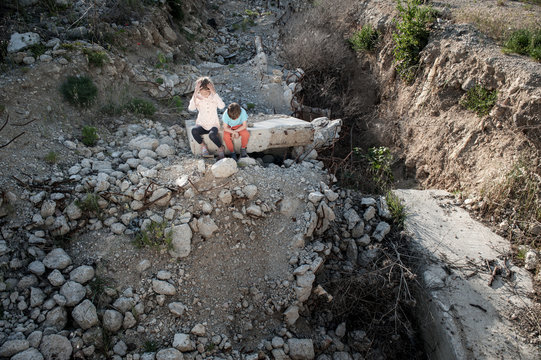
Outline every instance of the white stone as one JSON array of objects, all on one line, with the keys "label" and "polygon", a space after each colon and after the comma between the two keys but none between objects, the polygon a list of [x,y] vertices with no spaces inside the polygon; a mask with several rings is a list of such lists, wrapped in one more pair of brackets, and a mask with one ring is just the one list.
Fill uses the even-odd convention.
[{"label": "white stone", "polygon": [[244,186],[242,190],[245,195],[248,199],[253,199],[257,194],[258,189],[256,185],[253,185],[252,184]]},{"label": "white stone", "polygon": [[75,307],[72,312],[72,316],[76,323],[83,329],[88,329],[98,324],[98,318],[96,308],[90,300],[86,299]]},{"label": "white stone", "polygon": [[230,158],[225,158],[221,160],[212,165],[211,170],[212,174],[217,178],[226,178],[236,173],[238,170],[236,161]]},{"label": "white stone", "polygon": [[325,197],[321,192],[317,191],[318,192],[311,192],[308,196],[308,200],[314,204],[316,204],[316,205]]},{"label": "white stone", "polygon": [[81,284],[84,284],[89,281],[94,277],[95,273],[94,267],[86,265],[83,265],[76,268],[70,272],[70,280],[77,282]]},{"label": "white stone", "polygon": [[171,244],[172,248],[169,252],[170,256],[177,258],[187,257],[191,251],[191,246],[192,232],[190,226],[187,224],[183,224],[176,226],[172,227],[172,240]]},{"label": "white stone", "polygon": [[182,352],[194,351],[195,347],[190,338],[189,334],[178,333],[174,335],[173,346],[173,347]]},{"label": "white stone", "polygon": [[75,306],[85,297],[86,293],[86,289],[82,285],[77,282],[69,280],[63,285],[60,290],[60,294],[66,298],[66,306]]},{"label": "white stone", "polygon": [[191,329],[190,333],[196,336],[200,337],[204,337],[206,334],[206,329],[204,325],[202,324],[197,324]]},{"label": "white stone", "polygon": [[183,360],[184,358],[182,353],[178,350],[174,348],[167,348],[165,349],[159,350],[156,354],[156,360]]},{"label": "white stone", "polygon": [[228,205],[232,202],[232,195],[230,191],[226,189],[222,189],[219,194],[218,197],[223,204]]},{"label": "white stone", "polygon": [[372,236],[373,238],[379,242],[381,242],[390,231],[391,227],[388,223],[384,222],[380,222],[377,226]]},{"label": "white stone", "polygon": [[530,250],[526,252],[525,257],[524,266],[526,270],[535,270],[537,266],[538,262],[538,256],[536,252],[532,250]]},{"label": "white stone", "polygon": [[104,311],[103,320],[103,327],[107,330],[114,332],[118,331],[122,326],[123,324],[123,315],[119,312],[115,310],[109,310],[111,309]]},{"label": "white stone", "polygon": [[39,34],[31,32],[25,33],[12,33],[7,49],[8,53],[18,52],[27,48],[40,42],[40,38]]},{"label": "white stone", "polygon": [[207,215],[208,216],[203,216],[199,218],[197,222],[199,233],[205,238],[210,238],[214,232],[218,230],[218,226],[216,225],[214,221],[211,217]]},{"label": "white stone", "polygon": [[43,263],[47,268],[54,269],[59,269],[61,270],[72,264],[72,260],[63,249],[59,248],[55,248],[45,256]]},{"label": "white stone", "polygon": [[154,291],[159,294],[166,295],[174,295],[176,294],[176,290],[174,286],[168,282],[154,279],[152,281],[152,286]]},{"label": "white stone", "polygon": [[170,155],[174,155],[175,151],[175,149],[171,146],[167,144],[160,144],[156,150],[156,154],[161,157],[166,157]]},{"label": "white stone", "polygon": [[289,326],[293,326],[298,319],[299,317],[299,307],[296,305],[292,305],[288,307],[288,308],[284,313],[285,320],[286,322]]},{"label": "white stone", "polygon": [[169,309],[172,314],[178,317],[182,316],[187,309],[187,307],[181,303],[179,302],[173,302],[168,305],[168,307]]}]

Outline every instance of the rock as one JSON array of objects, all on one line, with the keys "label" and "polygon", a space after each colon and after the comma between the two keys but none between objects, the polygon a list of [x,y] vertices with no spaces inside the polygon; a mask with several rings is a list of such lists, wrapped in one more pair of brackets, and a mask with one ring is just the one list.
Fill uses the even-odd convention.
[{"label": "rock", "polygon": [[389,209],[385,196],[380,196],[379,198],[379,202],[378,213],[380,217],[386,220],[390,220],[392,217],[392,215]]},{"label": "rock", "polygon": [[212,165],[211,170],[212,174],[217,178],[226,178],[236,173],[238,170],[236,161],[230,158],[225,158],[221,160]]},{"label": "rock", "polygon": [[246,196],[249,199],[253,199],[257,194],[258,189],[257,186],[251,184],[243,187],[243,192]]},{"label": "rock", "polygon": [[66,337],[59,335],[54,334],[44,336],[39,349],[45,360],[70,360],[73,349],[70,341]]},{"label": "rock", "polygon": [[172,227],[172,240],[171,244],[172,248],[169,252],[170,256],[174,258],[179,258],[186,257],[190,254],[191,250],[191,246],[192,232],[190,227],[187,223]]},{"label": "rock", "polygon": [[538,262],[538,257],[536,252],[532,250],[530,250],[526,252],[525,257],[524,264],[525,262],[524,268],[529,271],[534,270],[536,269]]},{"label": "rock", "polygon": [[123,323],[123,315],[119,312],[115,310],[106,310],[104,313],[102,321],[103,323],[103,327],[107,330],[112,332],[116,332],[117,331],[122,327]]},{"label": "rock", "polygon": [[43,291],[39,288],[32,287],[30,293],[30,307],[36,307],[42,305],[44,301],[46,298],[46,296]]},{"label": "rock", "polygon": [[126,229],[126,227],[124,224],[117,222],[112,224],[111,224],[110,228],[111,228],[112,233],[119,235],[123,234]]},{"label": "rock", "polygon": [[156,360],[183,360],[184,358],[182,353],[178,350],[174,348],[168,348],[160,350],[156,354]]},{"label": "rock", "polygon": [[70,272],[70,280],[74,281],[81,284],[84,284],[91,280],[95,276],[95,272],[93,266],[83,265],[76,268]]},{"label": "rock", "polygon": [[48,312],[46,318],[44,322],[44,327],[53,327],[60,331],[66,326],[68,318],[68,314],[64,307],[58,306]]},{"label": "rock", "polygon": [[190,338],[189,334],[178,333],[174,335],[173,347],[182,352],[194,351],[195,347]]},{"label": "rock", "polygon": [[316,234],[321,235],[329,228],[330,222],[335,220],[335,215],[333,210],[323,201],[322,202],[321,201],[317,210],[317,216],[319,217],[320,221],[319,227],[316,228]]},{"label": "rock", "polygon": [[346,220],[348,224],[348,230],[349,230],[353,229],[358,222],[362,220],[361,219],[357,212],[352,208],[350,209],[344,213],[344,217]]},{"label": "rock", "polygon": [[53,215],[55,213],[56,207],[56,202],[51,200],[47,200],[43,202],[41,208],[40,213],[43,218],[46,218]]},{"label": "rock", "polygon": [[336,336],[340,338],[344,337],[346,333],[346,324],[345,322],[341,322],[337,327],[335,331]]},{"label": "rock", "polygon": [[66,306],[74,306],[78,304],[86,295],[86,290],[80,283],[70,280],[63,285],[60,290],[60,294],[66,298]]},{"label": "rock", "polygon": [[0,357],[10,357],[25,350],[29,348],[29,342],[26,340],[7,340],[0,348]]},{"label": "rock", "polygon": [[314,204],[316,205],[325,197],[321,192],[317,191],[318,192],[313,192],[308,195],[308,200]]},{"label": "rock", "polygon": [[78,27],[66,30],[66,34],[68,38],[73,40],[80,39],[84,39],[88,36],[88,32],[89,32],[87,28],[83,26]]},{"label": "rock", "polygon": [[143,259],[137,264],[136,269],[139,273],[141,273],[145,271],[151,267],[151,264],[149,260],[147,259]]},{"label": "rock", "polygon": [[55,218],[54,222],[51,227],[51,235],[56,236],[62,236],[68,233],[70,229],[69,224],[68,226],[67,219],[62,215]]},{"label": "rock", "polygon": [[299,317],[299,307],[296,305],[292,305],[288,307],[288,308],[284,313],[285,320],[286,322],[289,326],[293,326],[298,319]]},{"label": "rock", "polygon": [[37,261],[34,261],[28,265],[28,270],[36,275],[40,276],[44,274],[45,272],[45,268],[44,264],[40,261],[36,260]]},{"label": "rock", "polygon": [[191,329],[190,333],[196,336],[200,337],[204,337],[206,334],[206,329],[204,325],[202,324],[197,324]]},{"label": "rock", "polygon": [[222,189],[219,194],[218,197],[223,204],[224,202],[224,205],[229,205],[232,201],[232,195],[230,191],[226,189]]},{"label": "rock", "polygon": [[176,294],[176,290],[174,286],[168,282],[154,279],[152,281],[152,286],[154,291],[159,294],[166,295],[174,295]]},{"label": "rock", "polygon": [[175,149],[169,145],[165,144],[160,144],[156,150],[156,154],[161,157],[166,157],[170,155],[174,155],[175,151]]},{"label": "rock", "polygon": [[351,230],[351,236],[354,238],[360,238],[364,233],[364,223],[361,219]]},{"label": "rock", "polygon": [[48,268],[53,269],[57,269],[61,270],[65,268],[70,265],[71,265],[72,261],[71,259],[64,250],[60,248],[56,248],[47,254],[42,263]]},{"label": "rock", "polygon": [[[17,286],[18,289],[21,290],[27,289],[38,284],[38,280],[36,276],[33,274],[29,275],[28,275],[21,278],[18,283]],[[12,260],[11,264],[15,265]]]},{"label": "rock", "polygon": [[156,159],[157,158],[157,154],[153,151],[149,149],[141,149],[138,153],[138,155],[139,159],[143,160],[148,157],[152,159]]},{"label": "rock", "polygon": [[254,158],[248,157],[243,157],[245,158],[240,158],[237,163],[239,167],[246,166],[254,166],[258,164],[256,160]]},{"label": "rock", "polygon": [[114,301],[113,306],[115,309],[119,310],[123,314],[130,311],[135,305],[135,300],[132,298],[125,297],[121,297]]},{"label": "rock", "polygon": [[329,202],[332,202],[338,199],[339,195],[339,194],[329,189],[325,189],[324,192],[325,197],[326,197]]},{"label": "rock", "polygon": [[197,220],[198,232],[205,238],[210,238],[214,232],[218,230],[218,226],[216,225],[214,221],[209,215],[201,217]]},{"label": "rock", "polygon": [[64,212],[69,219],[72,220],[76,220],[82,217],[82,211],[79,206],[77,206],[75,202],[73,202],[67,206],[64,211]]},{"label": "rock", "polygon": [[43,334],[41,331],[35,331],[28,335],[27,339],[29,343],[30,347],[38,348],[41,342]]},{"label": "rock", "polygon": [[364,212],[363,217],[364,221],[368,222],[369,221],[374,218],[374,217],[376,213],[376,209],[373,207],[371,206]]},{"label": "rock", "polygon": [[136,325],[137,322],[134,315],[130,312],[129,311],[125,313],[123,323],[123,328],[126,329],[132,328],[132,327]]},{"label": "rock", "polygon": [[358,254],[358,248],[356,242],[352,239],[348,239],[347,241],[348,245],[346,251],[346,256],[348,260],[349,261],[354,264],[357,262]]},{"label": "rock", "polygon": [[178,302],[173,302],[169,304],[168,307],[171,313],[178,317],[182,316],[187,309],[182,303]]},{"label": "rock", "polygon": [[7,49],[8,53],[13,53],[18,52],[27,48],[30,46],[35,45],[40,43],[40,38],[39,34],[31,32],[25,33],[13,33],[10,38],[9,45],[8,43]]},{"label": "rock", "polygon": [[246,210],[247,215],[254,217],[261,217],[263,214],[260,206],[253,204],[255,205],[250,205]]},{"label": "rock", "polygon": [[375,239],[379,242],[381,242],[389,232],[391,228],[391,227],[388,223],[384,222],[380,222],[377,226],[372,236]]},{"label": "rock", "polygon": [[98,322],[98,318],[96,308],[90,300],[86,299],[75,307],[72,312],[72,316],[76,323],[83,329],[88,329],[99,323]]},{"label": "rock", "polygon": [[313,343],[311,339],[300,339],[292,338],[288,340],[289,352],[289,356],[294,360],[312,360],[315,356]]},{"label": "rock", "polygon": [[120,340],[114,345],[113,350],[114,353],[119,355],[121,356],[125,356],[127,352],[128,348],[124,341]]},{"label": "rock", "polygon": [[159,142],[157,139],[149,137],[145,135],[141,135],[133,139],[128,143],[128,147],[132,150],[138,150],[147,149],[154,150],[159,146]]},{"label": "rock", "polygon": [[149,200],[150,203],[154,202],[155,205],[160,206],[166,206],[168,205],[172,195],[171,191],[165,188],[160,188],[155,191],[152,194]]},{"label": "rock", "polygon": [[55,269],[49,275],[47,279],[48,279],[52,286],[61,286],[65,283],[65,279],[61,272],[59,270]]},{"label": "rock", "polygon": [[44,359],[43,355],[36,349],[34,348],[30,348],[22,352],[18,353],[12,357],[11,356],[11,360],[42,360]]},{"label": "rock", "polygon": [[343,351],[340,351],[333,353],[332,358],[334,360],[353,360],[353,357],[347,352]]},{"label": "rock", "polygon": [[205,201],[204,200],[202,207],[202,212],[207,215],[210,215],[212,213],[213,209],[212,205],[209,202]]}]

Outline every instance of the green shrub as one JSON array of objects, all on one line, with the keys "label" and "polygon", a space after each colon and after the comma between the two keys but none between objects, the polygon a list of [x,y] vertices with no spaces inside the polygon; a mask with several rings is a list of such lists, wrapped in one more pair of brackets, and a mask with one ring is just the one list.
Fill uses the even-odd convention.
[{"label": "green shrub", "polygon": [[87,57],[88,61],[91,66],[101,67],[104,65],[108,58],[104,51],[98,51],[86,48],[84,50],[83,48],[83,52]]},{"label": "green shrub", "polygon": [[39,58],[39,56],[43,55],[46,51],[46,46],[40,43],[29,46],[29,50],[33,53],[32,54],[35,58]]},{"label": "green shrub", "polygon": [[154,114],[156,111],[154,104],[149,101],[143,99],[135,98],[129,101],[126,105],[126,109],[132,113],[146,116],[150,116]]},{"label": "green shrub", "polygon": [[57,161],[57,153],[51,150],[50,152],[45,155],[44,159],[47,163],[51,164],[55,164]]},{"label": "green shrub", "polygon": [[367,24],[362,27],[360,31],[356,31],[349,39],[349,43],[350,43],[354,51],[358,52],[367,51],[372,51],[376,46],[379,35],[377,31],[369,24]]},{"label": "green shrub", "polygon": [[96,194],[91,193],[87,193],[85,197],[81,200],[77,200],[75,201],[75,205],[79,207],[83,212],[87,212],[92,213],[95,215],[99,215],[101,211],[98,200],[99,200],[99,196]]},{"label": "green shrub", "polygon": [[97,129],[93,127],[89,126],[84,126],[82,129],[82,142],[87,146],[94,146],[98,140]]},{"label": "green shrub", "polygon": [[480,85],[476,85],[468,90],[464,99],[460,103],[463,107],[476,113],[480,116],[484,116],[488,114],[496,102],[497,98],[497,90],[489,90]]},{"label": "green shrub", "polygon": [[400,229],[404,228],[405,219],[406,221],[407,214],[405,206],[398,197],[391,191],[387,191],[385,198],[394,224]]},{"label": "green shrub", "polygon": [[87,107],[91,105],[97,95],[98,90],[90,78],[85,76],[69,76],[63,84],[62,84],[60,89],[66,100],[75,105],[83,107]]},{"label": "green shrub", "polygon": [[255,108],[255,104],[253,103],[247,103],[246,106],[247,106],[247,110],[253,110]]},{"label": "green shrub", "polygon": [[383,147],[373,147],[369,148],[366,157],[369,166],[369,170],[372,175],[374,181],[378,188],[382,190],[388,188],[394,179],[391,168],[393,157],[388,147],[381,146]]},{"label": "green shrub", "polygon": [[428,24],[433,20],[433,12],[432,7],[421,5],[421,0],[406,0],[405,4],[398,0],[397,4],[397,8],[399,12],[399,19],[395,21],[396,26],[396,30],[393,34],[393,39],[395,46],[393,53],[395,62],[399,76],[408,83],[413,81],[419,60],[419,54],[428,42],[429,32]]},{"label": "green shrub", "polygon": [[164,245],[169,249],[172,245],[172,233],[166,230],[168,226],[167,222],[158,222],[152,221],[147,227],[146,229],[140,231],[136,236],[134,240],[135,247],[141,248],[147,246],[154,247],[158,247]]},{"label": "green shrub", "polygon": [[522,55],[527,55],[537,60],[541,60],[541,29],[533,31],[526,29],[520,29],[512,32],[504,43],[503,48],[503,53],[516,53]]}]

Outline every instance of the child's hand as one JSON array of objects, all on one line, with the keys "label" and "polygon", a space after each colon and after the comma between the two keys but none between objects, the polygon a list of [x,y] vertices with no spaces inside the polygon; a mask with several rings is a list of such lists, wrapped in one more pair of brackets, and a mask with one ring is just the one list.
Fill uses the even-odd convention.
[{"label": "child's hand", "polygon": [[240,134],[238,132],[234,132],[233,134],[233,138],[236,139],[240,137]]}]

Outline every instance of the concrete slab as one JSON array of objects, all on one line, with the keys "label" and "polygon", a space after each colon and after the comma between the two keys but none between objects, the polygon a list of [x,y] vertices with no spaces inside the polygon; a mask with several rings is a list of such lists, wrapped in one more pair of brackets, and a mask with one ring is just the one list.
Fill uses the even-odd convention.
[{"label": "concrete slab", "polygon": [[[314,128],[310,122],[305,121],[285,115],[259,115],[257,116],[250,116],[248,123],[248,130],[250,133],[250,139],[247,148],[248,153],[264,151],[268,149],[302,146],[312,143],[314,135]],[[195,120],[187,120],[185,124],[191,151],[195,155],[200,155],[200,148],[193,138],[191,130],[195,125]],[[217,149],[210,139],[205,134],[204,139],[211,153],[216,153]],[[236,152],[240,152],[240,139],[237,139],[233,141]],[[220,128],[220,136],[223,137],[223,130]]]},{"label": "concrete slab", "polygon": [[[441,190],[396,190],[395,194],[404,201],[408,212],[406,227],[413,237],[415,246],[420,253],[420,266],[418,271],[425,293],[418,297],[420,319],[429,359],[541,359],[541,350],[527,343],[518,333],[517,324],[510,320],[513,314],[520,314],[531,305],[528,295],[533,291],[531,276],[527,271],[507,263],[508,271],[504,267],[505,257],[510,251],[510,242],[491,232],[488,228],[471,218],[467,211],[453,204],[452,195]],[[502,272],[512,274],[508,280],[498,275],[489,287],[492,275],[486,262],[502,266]]]}]

